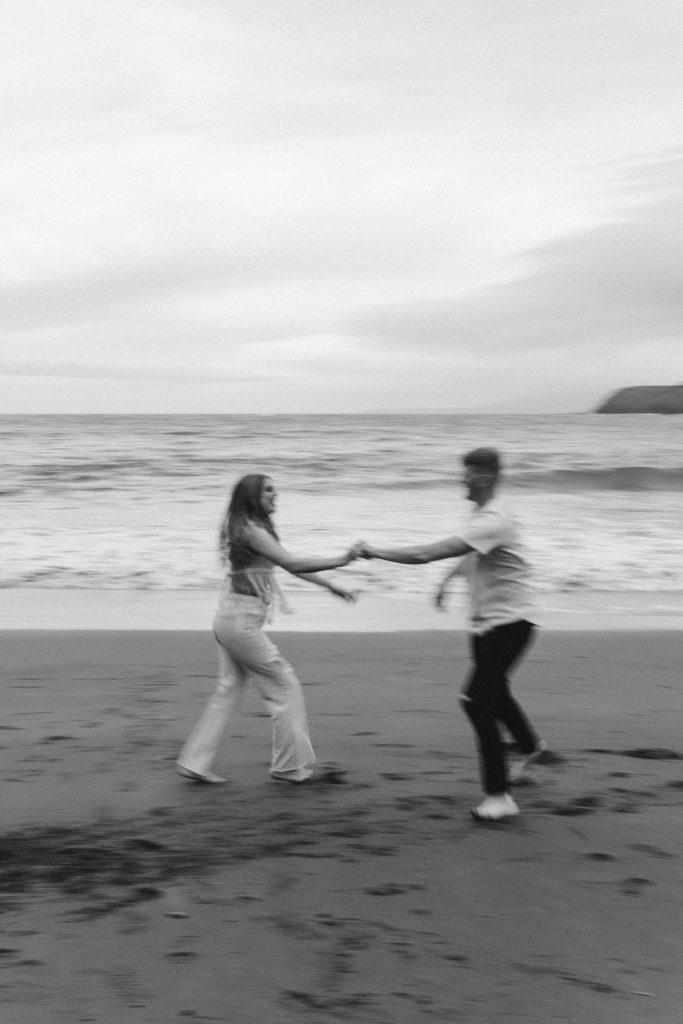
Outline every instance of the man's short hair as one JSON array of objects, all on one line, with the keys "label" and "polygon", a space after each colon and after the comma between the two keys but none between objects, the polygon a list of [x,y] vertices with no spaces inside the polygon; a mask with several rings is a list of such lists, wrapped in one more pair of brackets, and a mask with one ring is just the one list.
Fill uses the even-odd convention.
[{"label": "man's short hair", "polygon": [[486,447],[481,447],[468,452],[463,458],[463,462],[466,467],[489,473],[497,477],[500,472],[501,466],[501,460],[497,449]]}]

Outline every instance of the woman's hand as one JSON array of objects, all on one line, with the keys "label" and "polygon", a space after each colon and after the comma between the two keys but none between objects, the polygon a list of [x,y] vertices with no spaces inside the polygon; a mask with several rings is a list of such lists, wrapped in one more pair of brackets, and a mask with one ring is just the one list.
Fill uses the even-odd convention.
[{"label": "woman's hand", "polygon": [[437,589],[434,595],[434,603],[437,609],[444,611],[446,610],[447,587],[442,583]]},{"label": "woman's hand", "polygon": [[335,584],[329,584],[328,586],[329,592],[341,599],[351,603],[356,602],[358,598],[358,590],[348,590]]},{"label": "woman's hand", "polygon": [[347,559],[347,564],[361,557],[364,557],[364,542],[358,540],[349,550],[346,557]]}]

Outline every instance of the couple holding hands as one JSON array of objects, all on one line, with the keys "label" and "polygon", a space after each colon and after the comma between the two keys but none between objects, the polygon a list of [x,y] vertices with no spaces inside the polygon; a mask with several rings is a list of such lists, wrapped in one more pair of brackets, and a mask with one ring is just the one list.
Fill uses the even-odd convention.
[{"label": "couple holding hands", "polygon": [[[196,782],[223,782],[210,768],[223,732],[250,678],[271,715],[273,738],[270,774],[273,779],[299,784],[317,779],[301,684],[263,628],[282,599],[273,571],[277,566],[350,602],[358,595],[318,575],[322,571],[343,567],[358,558],[375,558],[406,564],[419,564],[451,558],[459,559],[438,588],[435,604],[442,608],[449,580],[458,573],[468,578],[471,607],[470,641],[474,666],[459,698],[477,736],[485,799],[472,813],[477,820],[497,821],[516,815],[519,809],[507,790],[511,773],[520,776],[545,748],[512,695],[506,673],[528,645],[533,632],[529,574],[517,522],[500,505],[496,496],[501,460],[494,449],[479,448],[463,457],[465,494],[474,506],[473,516],[459,535],[431,543],[395,548],[380,548],[360,541],[339,557],[293,555],[282,546],[272,521],[278,495],[271,478],[255,473],[242,478],[235,486],[220,528],[219,551],[227,572],[213,625],[219,652],[218,685],[179,756],[176,768],[181,775]],[[499,722],[514,738],[521,758],[511,772],[505,758]]]}]

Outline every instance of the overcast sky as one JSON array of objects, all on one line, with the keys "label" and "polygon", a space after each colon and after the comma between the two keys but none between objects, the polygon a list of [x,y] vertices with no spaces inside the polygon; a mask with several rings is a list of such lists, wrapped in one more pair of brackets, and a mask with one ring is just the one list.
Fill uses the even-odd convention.
[{"label": "overcast sky", "polygon": [[683,6],[679,0],[0,0],[0,166],[2,313],[0,320],[0,399],[3,412],[127,412],[584,411],[621,385],[683,382],[683,131]]}]

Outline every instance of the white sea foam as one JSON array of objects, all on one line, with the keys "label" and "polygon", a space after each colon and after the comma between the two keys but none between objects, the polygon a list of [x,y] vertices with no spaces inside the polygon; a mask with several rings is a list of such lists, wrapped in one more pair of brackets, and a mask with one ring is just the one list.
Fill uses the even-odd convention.
[{"label": "white sea foam", "polygon": [[[585,416],[110,417],[3,417],[0,422],[5,469],[2,489],[5,527],[0,538],[3,587],[78,588],[172,591],[215,587],[220,579],[215,547],[217,525],[232,484],[245,472],[262,471],[275,477],[281,494],[276,523],[287,547],[297,552],[329,553],[360,537],[380,543],[410,543],[453,534],[469,509],[462,496],[460,454],[482,443],[501,448],[506,462],[506,498],[524,521],[539,589],[547,594],[579,591],[683,593],[683,536],[681,530],[681,417]],[[441,564],[416,567],[361,561],[338,574],[368,593],[402,595],[426,593],[445,570]],[[306,586],[288,578],[289,587]]]}]

